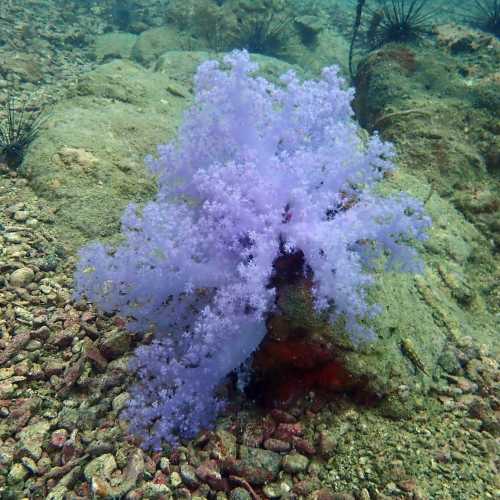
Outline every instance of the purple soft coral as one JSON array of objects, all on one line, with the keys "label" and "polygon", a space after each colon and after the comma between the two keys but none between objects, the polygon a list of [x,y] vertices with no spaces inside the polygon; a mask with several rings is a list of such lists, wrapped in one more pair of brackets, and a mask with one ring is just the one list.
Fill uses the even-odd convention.
[{"label": "purple soft coral", "polygon": [[363,141],[351,113],[352,90],[345,90],[335,68],[325,68],[321,80],[300,82],[292,71],[283,76],[281,88],[251,74],[257,69],[245,51],[236,51],[224,58],[231,70],[223,72],[215,60],[200,65],[196,77],[196,102],[186,115],[177,143],[158,147],[158,158],[146,160],[159,182],[158,196],[141,210],[131,205],[125,212],[122,223],[125,241],[115,252],[96,243],[83,249],[76,277],[76,289],[107,311],[116,311],[132,319],[129,328],[142,331],[153,326],[156,335],[152,344],[138,349],[133,364],[139,378],[126,413],[133,431],[143,436],[145,445],[160,448],[162,440],[175,443],[179,436],[190,437],[213,420],[221,406],[214,393],[226,375],[241,365],[257,349],[265,334],[264,315],[273,309],[275,290],[269,287],[275,259],[284,253],[302,251],[313,276],[317,310],[329,310],[332,318],[343,315],[354,340],[371,338],[373,334],[361,321],[375,313],[374,307],[367,304],[365,293],[372,280],[367,272],[369,264],[383,255],[407,270],[416,270],[418,262],[409,241],[424,238],[429,222],[420,203],[407,196],[380,198],[371,189],[392,167],[392,148],[375,137]]}]

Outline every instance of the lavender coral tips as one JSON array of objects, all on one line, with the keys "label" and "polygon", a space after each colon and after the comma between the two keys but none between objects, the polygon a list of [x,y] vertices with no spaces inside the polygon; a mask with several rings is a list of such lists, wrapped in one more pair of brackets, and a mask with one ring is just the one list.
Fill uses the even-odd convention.
[{"label": "lavender coral tips", "polygon": [[423,238],[430,223],[420,203],[407,196],[380,198],[372,189],[392,167],[393,149],[376,136],[363,140],[351,114],[352,89],[346,89],[335,68],[325,68],[321,80],[300,82],[292,71],[283,75],[280,87],[254,75],[258,65],[251,62],[247,52],[237,50],[224,58],[229,71],[224,71],[216,61],[203,62],[196,75],[196,101],[186,115],[176,142],[158,147],[157,157],[146,160],[159,182],[157,198],[140,209],[132,205],[125,211],[122,222],[124,243],[113,251],[97,243],[82,249],[76,277],[76,290],[106,311],[132,318],[128,327],[138,331],[154,328],[154,342],[137,350],[133,363],[138,379],[125,415],[134,431],[144,438],[144,445],[159,448],[163,440],[174,444],[180,437],[190,437],[211,423],[223,404],[214,393],[226,376],[246,361],[265,336],[264,315],[273,309],[275,290],[270,287],[274,261],[283,254],[301,251],[314,281],[315,307],[336,317],[342,314],[354,340],[368,339],[374,335],[362,322],[376,311],[366,300],[365,293],[372,280],[368,272],[370,263],[382,256],[402,270],[418,270],[415,251],[409,243]]}]

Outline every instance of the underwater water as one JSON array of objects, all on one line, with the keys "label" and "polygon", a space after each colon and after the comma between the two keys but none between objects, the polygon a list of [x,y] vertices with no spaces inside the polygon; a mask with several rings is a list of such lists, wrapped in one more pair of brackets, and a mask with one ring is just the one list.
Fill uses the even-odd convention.
[{"label": "underwater water", "polygon": [[500,62],[499,0],[71,0],[3,0],[0,5],[0,499],[81,499],[85,498],[378,500],[387,499],[491,499],[499,497],[500,373],[498,368],[500,329],[500,172],[499,168]]}]

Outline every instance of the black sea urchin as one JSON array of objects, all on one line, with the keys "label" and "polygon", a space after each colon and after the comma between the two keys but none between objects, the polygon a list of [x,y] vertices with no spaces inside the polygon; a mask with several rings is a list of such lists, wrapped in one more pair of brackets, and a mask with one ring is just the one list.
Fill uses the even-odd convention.
[{"label": "black sea urchin", "polygon": [[372,48],[378,48],[387,43],[394,42],[406,43],[417,42],[427,33],[430,31],[429,22],[435,11],[427,8],[428,0],[387,0],[383,5],[376,13],[377,19],[376,25],[370,27],[369,42]]},{"label": "black sea urchin", "polygon": [[498,37],[500,36],[500,0],[473,0],[474,10],[471,14],[466,14],[467,17],[473,25],[485,31],[493,34]]},{"label": "black sea urchin", "polygon": [[27,148],[37,136],[41,125],[44,121],[43,110],[40,109],[33,111],[27,109],[26,102],[24,102],[20,109],[16,109],[14,97],[9,97],[5,106],[5,118],[0,123],[0,163],[4,163],[11,169],[17,169],[21,164]]}]

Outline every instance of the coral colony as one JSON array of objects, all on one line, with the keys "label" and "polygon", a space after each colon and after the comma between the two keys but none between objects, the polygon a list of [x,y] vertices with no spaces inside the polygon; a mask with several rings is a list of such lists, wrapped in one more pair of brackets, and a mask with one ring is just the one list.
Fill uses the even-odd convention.
[{"label": "coral colony", "polygon": [[179,438],[188,438],[210,425],[224,404],[215,393],[228,374],[238,369],[256,350],[266,334],[265,318],[273,309],[276,291],[270,284],[276,258],[301,251],[312,277],[316,311],[328,312],[332,321],[342,316],[354,342],[372,339],[374,334],[365,323],[377,310],[366,302],[366,290],[372,282],[369,265],[383,258],[389,267],[417,272],[420,264],[410,242],[423,239],[430,222],[420,202],[404,194],[391,197],[378,197],[372,188],[393,168],[391,147],[376,136],[363,139],[352,117],[351,101],[353,96],[333,67],[324,69],[320,81],[300,81],[292,71],[282,75],[280,87],[254,75],[257,68],[246,51],[234,51],[223,60],[229,71],[224,71],[216,60],[201,64],[195,77],[196,101],[186,115],[176,142],[158,147],[157,159],[147,158],[147,164],[158,180],[158,196],[143,207],[128,206],[122,218],[123,243],[114,250],[96,242],[82,249],[76,276],[77,296],[85,296],[106,312],[116,312],[129,319],[128,328],[141,332],[154,328],[154,341],[137,349],[132,365],[138,378],[125,413],[133,431],[143,438],[144,446],[159,449],[163,441],[175,444]]}]

